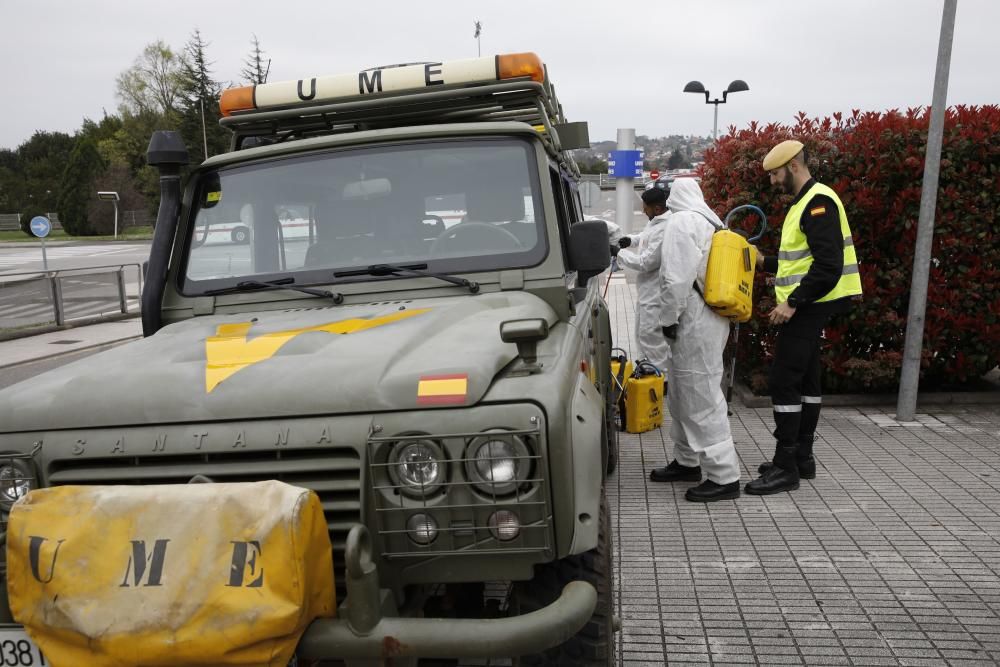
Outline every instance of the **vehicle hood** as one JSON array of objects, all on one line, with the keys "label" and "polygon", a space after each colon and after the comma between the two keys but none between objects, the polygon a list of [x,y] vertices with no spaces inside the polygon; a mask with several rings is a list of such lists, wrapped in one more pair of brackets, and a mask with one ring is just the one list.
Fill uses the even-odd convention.
[{"label": "vehicle hood", "polygon": [[84,359],[0,391],[0,433],[127,425],[247,419],[450,407],[475,404],[484,395],[497,373],[517,356],[516,346],[500,341],[499,324],[510,319],[542,318],[554,326],[557,316],[544,301],[526,292],[514,292],[437,299],[203,316],[165,326],[155,335]]}]

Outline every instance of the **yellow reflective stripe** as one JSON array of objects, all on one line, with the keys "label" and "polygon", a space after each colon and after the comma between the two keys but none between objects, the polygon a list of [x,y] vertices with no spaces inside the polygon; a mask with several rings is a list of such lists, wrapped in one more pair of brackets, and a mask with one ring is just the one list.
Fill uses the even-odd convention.
[{"label": "yellow reflective stripe", "polygon": [[[775,286],[787,286],[799,284],[806,274],[796,274],[777,278],[775,280]],[[859,273],[859,268],[857,264],[845,265],[842,270],[841,276]]]},{"label": "yellow reflective stripe", "polygon": [[785,286],[795,285],[801,282],[801,281],[805,276],[805,274],[798,274],[794,275],[780,277],[775,279],[775,285],[784,287]]}]

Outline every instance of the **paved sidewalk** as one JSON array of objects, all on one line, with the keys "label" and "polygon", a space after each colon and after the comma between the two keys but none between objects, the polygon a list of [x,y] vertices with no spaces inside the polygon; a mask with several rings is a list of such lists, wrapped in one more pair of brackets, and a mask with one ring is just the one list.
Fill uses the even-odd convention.
[{"label": "paved sidewalk", "polygon": [[93,349],[103,349],[130,339],[141,337],[142,333],[141,318],[135,317],[109,322],[80,326],[22,338],[0,341],[0,373],[6,368],[50,358],[55,356]]},{"label": "paved sidewalk", "polygon": [[[995,405],[925,409],[913,426],[898,426],[888,409],[829,408],[823,411],[816,446],[818,476],[795,492],[701,505],[684,501],[683,491],[692,484],[657,484],[648,481],[648,469],[665,464],[672,448],[666,428],[640,435],[622,434],[620,466],[610,485],[616,528],[617,597],[622,621],[619,650],[622,665],[785,665],[1000,665],[1000,410]],[[745,482],[756,476],[756,466],[771,456],[771,410],[734,406],[731,422]],[[634,299],[624,280],[614,278],[609,296],[618,345],[630,350]]]}]

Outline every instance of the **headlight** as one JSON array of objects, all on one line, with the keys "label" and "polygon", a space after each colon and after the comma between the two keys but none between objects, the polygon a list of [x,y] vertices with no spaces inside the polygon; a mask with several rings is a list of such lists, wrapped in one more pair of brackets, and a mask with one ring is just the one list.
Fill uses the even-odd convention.
[{"label": "headlight", "polygon": [[445,477],[445,465],[440,447],[431,440],[408,441],[394,448],[389,469],[395,483],[399,485],[401,491],[413,497],[423,497],[429,495],[440,487]]},{"label": "headlight", "polygon": [[438,533],[438,525],[434,518],[428,514],[418,513],[411,516],[407,522],[407,531],[411,540],[420,545],[427,545],[434,541]]},{"label": "headlight", "polygon": [[0,466],[0,499],[7,502],[12,503],[23,497],[33,488],[34,476],[22,466],[8,460],[7,464]]},{"label": "headlight", "polygon": [[501,440],[488,440],[478,447],[474,455],[476,469],[480,478],[500,485],[508,485],[516,479],[519,464],[514,446],[509,442]]},{"label": "headlight", "polygon": [[506,435],[504,431],[496,431],[472,440],[467,450],[466,463],[467,475],[479,490],[489,495],[506,495],[514,492],[517,488],[530,474],[531,462],[529,450],[521,438],[513,435]]},{"label": "headlight", "polygon": [[515,512],[508,510],[499,510],[491,515],[488,520],[489,529],[492,535],[497,539],[501,541],[508,541],[517,537],[520,533],[520,520]]}]

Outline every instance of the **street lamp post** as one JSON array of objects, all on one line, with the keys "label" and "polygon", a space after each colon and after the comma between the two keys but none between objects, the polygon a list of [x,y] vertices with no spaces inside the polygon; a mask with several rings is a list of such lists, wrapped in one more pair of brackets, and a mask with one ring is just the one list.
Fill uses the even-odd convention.
[{"label": "street lamp post", "polygon": [[114,238],[117,239],[118,219],[118,206],[119,196],[116,191],[100,191],[97,193],[98,199],[112,201],[114,204]]},{"label": "street lamp post", "polygon": [[738,92],[749,91],[749,87],[745,81],[741,80],[733,80],[722,94],[722,99],[710,99],[710,92],[706,90],[702,83],[698,81],[689,81],[684,88],[683,92],[690,93],[704,94],[706,103],[714,105],[713,141],[717,140],[718,111],[718,105],[726,103],[728,94]]}]

